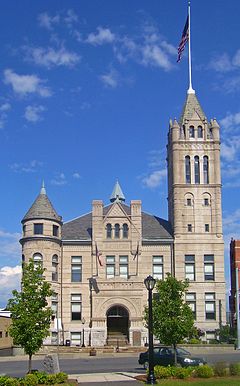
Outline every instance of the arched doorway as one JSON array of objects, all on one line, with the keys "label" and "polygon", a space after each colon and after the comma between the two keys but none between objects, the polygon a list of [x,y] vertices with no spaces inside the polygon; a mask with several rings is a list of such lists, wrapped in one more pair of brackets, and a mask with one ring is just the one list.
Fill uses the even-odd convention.
[{"label": "arched doorway", "polygon": [[109,345],[122,346],[128,344],[129,338],[129,314],[126,308],[122,306],[118,305],[117,305],[110,307],[106,314],[107,318],[107,344]]}]

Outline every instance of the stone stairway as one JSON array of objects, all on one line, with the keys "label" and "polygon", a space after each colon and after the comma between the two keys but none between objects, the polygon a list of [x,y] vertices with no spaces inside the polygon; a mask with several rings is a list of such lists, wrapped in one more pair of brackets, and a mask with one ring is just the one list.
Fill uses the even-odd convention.
[{"label": "stone stairway", "polygon": [[128,340],[127,335],[121,332],[117,331],[118,332],[113,331],[109,331],[108,333],[107,340],[107,346],[112,346],[123,347],[128,345],[129,344]]}]

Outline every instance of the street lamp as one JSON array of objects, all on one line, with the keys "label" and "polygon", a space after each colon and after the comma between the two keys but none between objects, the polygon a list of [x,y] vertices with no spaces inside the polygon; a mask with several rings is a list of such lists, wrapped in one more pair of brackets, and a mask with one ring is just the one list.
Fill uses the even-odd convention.
[{"label": "street lamp", "polygon": [[82,332],[82,346],[80,347],[85,347],[84,338],[84,330],[85,318],[82,318],[82,323],[83,327]]},{"label": "street lamp", "polygon": [[239,306],[239,275],[239,269],[237,266],[236,271],[236,311],[237,329],[237,350],[240,350],[240,323]]},{"label": "street lamp", "polygon": [[156,281],[153,277],[149,275],[148,277],[144,279],[144,283],[146,288],[148,291],[148,331],[149,351],[148,349],[149,355],[149,368],[147,380],[146,384],[156,384],[156,379],[154,373],[154,365],[153,344],[153,326],[152,305],[152,291],[155,285]]}]

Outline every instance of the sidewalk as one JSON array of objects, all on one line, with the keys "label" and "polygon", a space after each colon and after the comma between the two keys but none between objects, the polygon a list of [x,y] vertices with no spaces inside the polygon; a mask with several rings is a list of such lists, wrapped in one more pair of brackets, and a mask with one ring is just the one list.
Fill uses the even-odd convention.
[{"label": "sidewalk", "polygon": [[140,374],[135,373],[115,372],[117,373],[105,373],[83,374],[74,374],[68,375],[69,379],[76,379],[79,385],[98,386],[102,385],[106,383],[119,384],[119,386],[130,386],[139,385],[139,382],[134,379],[135,375],[136,376]]}]

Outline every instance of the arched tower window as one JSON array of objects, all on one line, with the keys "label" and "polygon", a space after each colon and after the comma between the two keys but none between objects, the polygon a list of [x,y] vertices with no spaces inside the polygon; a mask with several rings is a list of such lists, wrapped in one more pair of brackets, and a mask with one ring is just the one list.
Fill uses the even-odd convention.
[{"label": "arched tower window", "polygon": [[123,238],[126,239],[128,238],[128,233],[129,229],[127,224],[123,224]]},{"label": "arched tower window", "polygon": [[52,281],[58,281],[58,257],[55,253],[52,257]]},{"label": "arched tower window", "polygon": [[114,229],[114,236],[115,238],[119,238],[120,236],[120,225],[119,224],[115,224]]},{"label": "arched tower window", "polygon": [[35,268],[36,267],[38,267],[38,266],[43,264],[43,256],[39,253],[35,253],[33,256],[33,260]]},{"label": "arched tower window", "polygon": [[190,126],[189,129],[189,138],[194,138],[195,136],[194,126]]},{"label": "arched tower window", "polygon": [[198,138],[203,138],[203,130],[202,126],[198,126]]},{"label": "arched tower window", "polygon": [[208,156],[204,156],[203,159],[203,170],[204,184],[209,184],[209,163]]},{"label": "arched tower window", "polygon": [[106,237],[108,238],[112,238],[112,228],[111,224],[107,224],[106,229]]},{"label": "arched tower window", "polygon": [[199,156],[195,156],[194,159],[194,170],[195,180],[195,184],[199,184],[200,182],[200,173],[199,160]]},{"label": "arched tower window", "polygon": [[190,156],[186,156],[185,159],[185,173],[186,183],[189,183],[190,185],[191,181],[191,167]]}]

